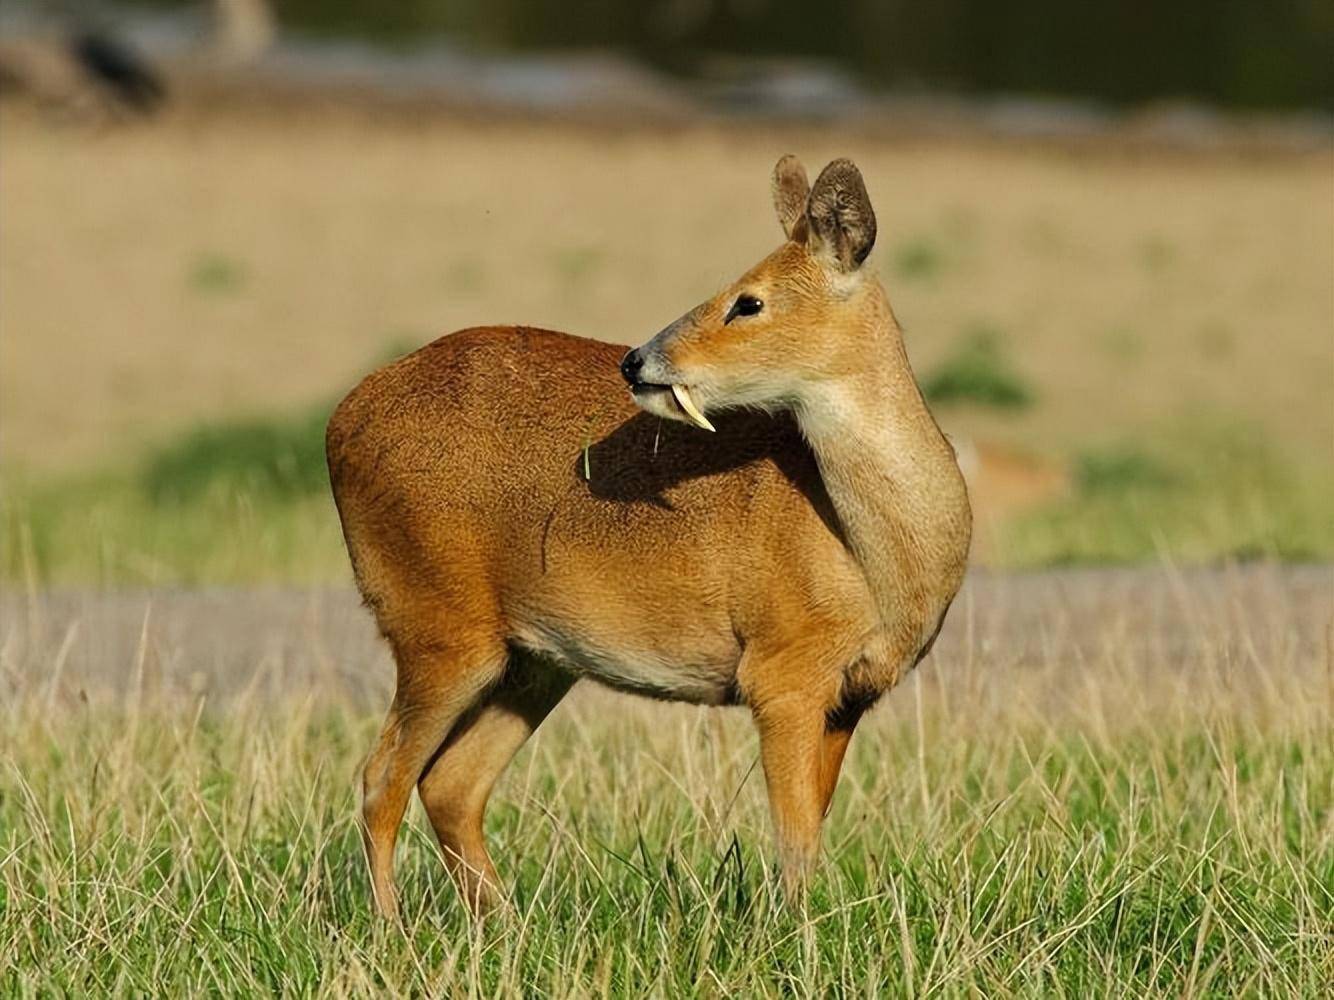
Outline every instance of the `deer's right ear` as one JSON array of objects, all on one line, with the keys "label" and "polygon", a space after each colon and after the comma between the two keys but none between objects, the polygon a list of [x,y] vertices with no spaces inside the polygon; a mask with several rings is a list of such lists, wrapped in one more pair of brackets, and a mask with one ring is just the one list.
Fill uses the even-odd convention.
[{"label": "deer's right ear", "polygon": [[775,166],[772,179],[772,193],[776,214],[786,236],[790,239],[802,240],[805,235],[806,207],[809,194],[809,185],[805,169],[796,156],[789,154],[781,158]]}]

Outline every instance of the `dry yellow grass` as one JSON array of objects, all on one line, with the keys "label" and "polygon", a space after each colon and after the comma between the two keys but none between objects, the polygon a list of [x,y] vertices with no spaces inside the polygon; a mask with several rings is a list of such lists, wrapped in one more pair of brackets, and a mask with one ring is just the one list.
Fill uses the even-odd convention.
[{"label": "dry yellow grass", "polygon": [[[779,236],[768,205],[767,173],[778,154],[795,150],[814,167],[835,154],[852,154],[864,169],[882,222],[878,257],[920,371],[979,322],[996,328],[1040,396],[1026,414],[987,423],[986,433],[1042,452],[1114,432],[1132,432],[1203,409],[1257,424],[1295,449],[1325,459],[1334,424],[1328,401],[1334,308],[1334,203],[1330,155],[1266,159],[1136,158],[958,143],[902,146],[849,134],[759,130],[603,131],[519,122],[486,126],[442,118],[377,120],[357,112],[188,114],[112,133],[50,127],[10,109],[0,117],[0,411],[3,457],[12,466],[47,469],[117,456],[184,423],[233,411],[299,405],[343,389],[393,341],[415,340],[476,323],[522,321],[623,342],[638,342],[768,250]],[[976,432],[986,418],[945,415],[949,429]]]},{"label": "dry yellow grass", "polygon": [[350,591],[0,593],[0,937],[0,994],[151,995],[716,996],[1319,996],[1334,972],[1331,681],[1328,569],[1255,566],[1235,570],[973,575],[930,658],[858,731],[826,832],[827,859],[806,909],[780,905],[753,731],[743,711],[668,706],[582,686],[558,709],[500,784],[487,829],[515,905],[479,929],[469,928],[420,814],[399,848],[405,934],[372,922],[356,826],[355,773],[387,701],[392,667]]}]

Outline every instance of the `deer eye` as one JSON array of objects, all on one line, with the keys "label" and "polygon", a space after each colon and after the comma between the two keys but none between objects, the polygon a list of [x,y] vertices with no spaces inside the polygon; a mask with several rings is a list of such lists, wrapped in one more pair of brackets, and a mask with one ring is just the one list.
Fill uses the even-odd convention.
[{"label": "deer eye", "polygon": [[737,298],[729,309],[724,320],[724,326],[739,316],[752,316],[759,313],[763,308],[763,302],[756,297],[746,294],[742,294]]}]

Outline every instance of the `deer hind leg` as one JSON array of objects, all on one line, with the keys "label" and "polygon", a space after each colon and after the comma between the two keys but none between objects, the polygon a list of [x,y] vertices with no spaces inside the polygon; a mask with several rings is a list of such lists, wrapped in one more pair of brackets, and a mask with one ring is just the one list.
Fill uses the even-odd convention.
[{"label": "deer hind leg", "polygon": [[567,674],[517,653],[511,660],[503,681],[457,725],[418,783],[418,791],[440,844],[443,858],[465,901],[478,914],[494,906],[499,900],[500,884],[484,841],[483,822],[488,799],[496,781],[525,742],[568,691],[574,679]]},{"label": "deer hind leg", "polygon": [[458,721],[499,677],[505,666],[504,646],[476,643],[407,654],[396,648],[399,665],[398,688],[377,741],[363,771],[363,831],[373,894],[378,912],[389,918],[397,916],[397,898],[393,882],[393,855],[397,836],[412,790],[434,754]]}]

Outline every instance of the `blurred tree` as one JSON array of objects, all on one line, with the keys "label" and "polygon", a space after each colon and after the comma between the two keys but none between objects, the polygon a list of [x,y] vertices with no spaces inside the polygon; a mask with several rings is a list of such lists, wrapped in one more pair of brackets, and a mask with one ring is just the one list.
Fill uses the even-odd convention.
[{"label": "blurred tree", "polygon": [[[1120,105],[1181,97],[1238,107],[1334,107],[1334,1],[1319,0],[911,0],[644,0],[275,0],[280,21],[304,31],[356,35],[401,42],[444,33],[471,45],[495,49],[608,48],[627,50],[654,65],[679,73],[698,73],[708,56],[806,56],[833,61],[873,84],[966,93],[1017,93],[1092,98]],[[174,5],[190,0],[143,0]]]}]

